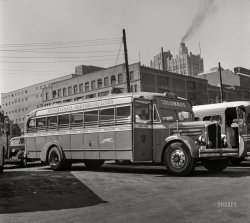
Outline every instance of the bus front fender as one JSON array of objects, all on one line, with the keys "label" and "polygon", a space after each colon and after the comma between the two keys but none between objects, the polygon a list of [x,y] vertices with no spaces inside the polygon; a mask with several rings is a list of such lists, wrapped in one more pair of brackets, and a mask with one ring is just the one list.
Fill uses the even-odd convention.
[{"label": "bus front fender", "polygon": [[192,157],[194,158],[199,157],[199,148],[197,144],[196,144],[194,140],[186,136],[172,135],[174,136],[171,136],[165,139],[166,143],[165,145],[165,149],[172,143],[177,141],[181,142],[185,144],[189,150]]},{"label": "bus front fender", "polygon": [[40,154],[40,160],[43,162],[47,162],[48,154],[50,149],[54,146],[58,147],[61,154],[64,160],[65,158],[65,156],[62,149],[61,145],[56,141],[54,141],[46,143],[42,150]]}]

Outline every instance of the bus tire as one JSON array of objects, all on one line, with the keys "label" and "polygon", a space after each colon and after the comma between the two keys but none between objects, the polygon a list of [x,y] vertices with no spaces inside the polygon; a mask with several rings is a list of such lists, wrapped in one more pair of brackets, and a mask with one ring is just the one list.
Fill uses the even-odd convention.
[{"label": "bus tire", "polygon": [[58,147],[55,146],[51,148],[48,155],[48,162],[51,168],[52,169],[56,171],[61,170],[64,168],[64,164],[65,162],[62,157],[61,153]]},{"label": "bus tire", "polygon": [[180,176],[185,176],[190,175],[193,171],[195,167],[195,161],[193,157],[191,155],[189,150],[185,144],[181,142],[174,142],[167,147],[164,156],[164,162],[166,167],[168,171],[171,175]]},{"label": "bus tire", "polygon": [[101,167],[104,163],[104,160],[85,160],[84,163],[87,169],[97,169]]},{"label": "bus tire", "polygon": [[205,168],[211,172],[220,172],[222,171],[228,166],[229,162],[227,158],[223,159],[211,160],[207,159],[203,160],[203,164]]}]

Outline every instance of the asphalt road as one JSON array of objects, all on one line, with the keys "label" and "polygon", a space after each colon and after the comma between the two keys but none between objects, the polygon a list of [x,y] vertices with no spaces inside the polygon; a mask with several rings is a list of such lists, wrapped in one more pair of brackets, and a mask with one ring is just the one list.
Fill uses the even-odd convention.
[{"label": "asphalt road", "polygon": [[0,223],[23,222],[46,222],[51,223],[72,222],[128,222],[132,223],[143,222],[214,222],[250,222],[250,162],[244,162],[238,167],[229,167],[224,172],[216,174],[209,173],[202,167],[198,167],[192,176],[186,177],[176,177],[170,176],[163,166],[141,165],[120,166],[113,164],[105,164],[99,171],[88,171],[83,164],[74,165],[70,171],[54,172],[47,166],[33,164],[26,168],[18,168],[14,166],[7,166],[4,170],[4,174],[0,176]]}]

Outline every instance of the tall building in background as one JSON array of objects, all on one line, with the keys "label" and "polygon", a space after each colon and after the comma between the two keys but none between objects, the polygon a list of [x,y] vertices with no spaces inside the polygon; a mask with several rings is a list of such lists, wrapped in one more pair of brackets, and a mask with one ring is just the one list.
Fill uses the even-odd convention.
[{"label": "tall building in background", "polygon": [[179,52],[177,56],[174,58],[170,51],[164,52],[162,52],[156,55],[150,63],[150,67],[156,69],[172,72],[189,76],[196,76],[200,73],[204,72],[204,67],[203,58],[201,58],[200,54],[196,55],[192,54],[192,52],[189,53],[185,43],[181,43],[179,48]]}]

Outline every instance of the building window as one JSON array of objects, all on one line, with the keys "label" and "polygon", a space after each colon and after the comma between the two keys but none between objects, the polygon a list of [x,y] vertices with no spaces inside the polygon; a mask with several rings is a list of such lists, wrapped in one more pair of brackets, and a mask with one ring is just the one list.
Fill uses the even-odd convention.
[{"label": "building window", "polygon": [[74,94],[77,94],[77,85],[75,85],[73,86]]},{"label": "building window", "polygon": [[56,98],[56,90],[53,90],[53,98]]},{"label": "building window", "polygon": [[97,85],[99,85],[96,87],[101,88],[102,88],[102,79],[98,79],[97,81]]},{"label": "building window", "polygon": [[61,89],[58,89],[58,97],[61,97]]},{"label": "building window", "polygon": [[66,88],[63,88],[63,96],[66,96]]},{"label": "building window", "polygon": [[83,83],[80,83],[79,86],[79,92],[82,93],[83,91]]},{"label": "building window", "polygon": [[130,71],[129,75],[130,79],[130,81],[133,81],[134,79],[134,71]]},{"label": "building window", "polygon": [[96,83],[94,79],[92,82],[91,80],[91,88],[92,90],[96,89]]},{"label": "building window", "polygon": [[89,82],[85,82],[85,91],[89,91]]},{"label": "building window", "polygon": [[118,84],[122,84],[124,82],[123,78],[123,74],[121,73],[119,74],[118,75]]},{"label": "building window", "polygon": [[96,94],[89,94],[91,95],[86,95],[86,98],[92,98],[96,97]]},{"label": "building window", "polygon": [[68,89],[68,95],[72,95],[72,86],[69,86]]},{"label": "building window", "polygon": [[112,86],[116,84],[116,78],[113,74],[111,77],[111,84]]},{"label": "building window", "polygon": [[45,100],[48,100],[49,99],[49,95],[47,91],[45,95]]},{"label": "building window", "polygon": [[104,80],[104,87],[110,86],[109,85],[109,81],[108,77],[105,77]]}]

